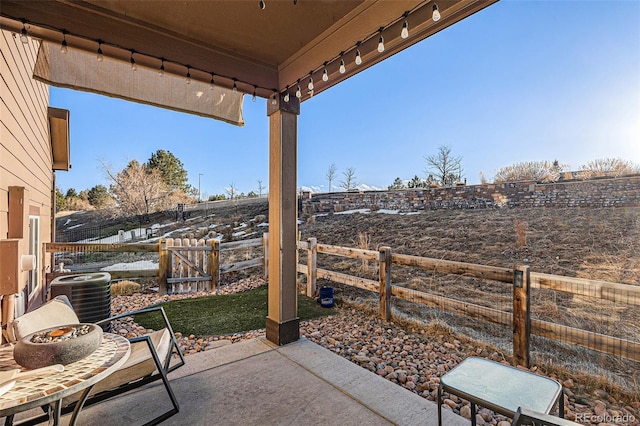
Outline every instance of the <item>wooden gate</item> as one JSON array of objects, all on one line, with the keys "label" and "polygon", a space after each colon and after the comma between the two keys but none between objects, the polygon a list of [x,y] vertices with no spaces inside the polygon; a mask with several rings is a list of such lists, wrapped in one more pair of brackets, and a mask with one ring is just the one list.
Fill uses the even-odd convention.
[{"label": "wooden gate", "polygon": [[194,239],[166,239],[167,263],[167,276],[166,280],[168,292],[173,293],[193,292],[202,291],[209,291],[215,288],[214,276],[216,276],[211,272],[216,270],[215,264],[217,260],[217,252],[213,246],[218,242],[214,240],[209,244],[203,239],[198,240]]}]

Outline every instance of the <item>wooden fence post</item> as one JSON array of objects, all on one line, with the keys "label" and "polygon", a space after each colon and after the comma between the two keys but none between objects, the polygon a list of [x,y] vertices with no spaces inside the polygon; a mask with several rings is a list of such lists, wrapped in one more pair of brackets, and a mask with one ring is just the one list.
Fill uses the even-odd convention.
[{"label": "wooden fence post", "polygon": [[383,320],[389,321],[391,317],[391,248],[386,246],[379,247],[380,254],[379,259],[379,284],[380,282],[379,292],[380,299],[379,303],[380,315]]},{"label": "wooden fence post", "polygon": [[317,238],[308,238],[307,269],[307,296],[312,298],[316,296],[317,268]]},{"label": "wooden fence post", "polygon": [[264,279],[267,280],[268,278],[268,232],[264,232],[262,237],[263,245],[263,269]]},{"label": "wooden fence post", "polygon": [[528,266],[519,266],[514,269],[513,294],[513,361],[515,366],[520,365],[529,368],[530,364],[530,286],[530,271]]},{"label": "wooden fence post", "polygon": [[167,292],[167,274],[169,266],[169,254],[167,248],[167,240],[163,238],[159,240],[158,247],[159,254],[158,269],[158,293],[161,295],[165,295]]},{"label": "wooden fence post", "polygon": [[211,245],[212,249],[211,252],[209,266],[210,264],[210,271],[209,271],[212,280],[211,289],[213,292],[220,284],[220,241],[216,239],[211,241]]}]

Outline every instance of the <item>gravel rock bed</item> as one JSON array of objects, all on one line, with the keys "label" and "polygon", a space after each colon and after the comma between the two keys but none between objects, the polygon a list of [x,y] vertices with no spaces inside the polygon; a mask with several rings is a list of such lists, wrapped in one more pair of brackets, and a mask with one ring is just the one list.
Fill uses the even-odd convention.
[{"label": "gravel rock bed", "polygon": [[[431,401],[435,401],[439,378],[469,356],[479,356],[506,363],[503,354],[486,345],[453,335],[447,330],[416,328],[410,325],[393,322],[385,323],[373,314],[351,307],[337,308],[335,315],[301,322],[301,335],[360,366],[393,382]],[[627,425],[632,426],[640,425],[640,402],[625,403],[618,400],[602,389],[590,389],[571,378],[558,378],[553,373],[547,375],[562,382],[565,390],[565,417],[584,425],[615,426]],[[165,301],[245,291],[266,284],[262,278],[251,277],[210,292],[160,296],[156,294],[135,294],[131,296],[117,296],[112,299],[112,314],[123,313]],[[224,336],[184,336],[177,331],[178,342],[186,356],[211,349],[217,340],[229,340],[233,343],[265,335],[264,329]],[[445,393],[443,408],[450,410],[466,418],[470,418],[471,413],[469,401]],[[510,419],[480,407],[476,414],[477,425],[510,426]],[[114,330],[124,336],[131,337],[143,334],[147,331],[129,318],[118,323]],[[530,370],[536,373],[541,373],[535,365]]]}]

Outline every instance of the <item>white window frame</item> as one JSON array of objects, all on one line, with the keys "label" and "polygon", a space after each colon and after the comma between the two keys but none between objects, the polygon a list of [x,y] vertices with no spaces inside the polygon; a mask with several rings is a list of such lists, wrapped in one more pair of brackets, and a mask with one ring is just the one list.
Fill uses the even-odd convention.
[{"label": "white window frame", "polygon": [[29,254],[35,256],[35,261],[34,268],[29,273],[26,291],[29,300],[31,300],[39,288],[40,284],[40,271],[39,267],[41,259],[40,250],[40,217],[29,215]]}]

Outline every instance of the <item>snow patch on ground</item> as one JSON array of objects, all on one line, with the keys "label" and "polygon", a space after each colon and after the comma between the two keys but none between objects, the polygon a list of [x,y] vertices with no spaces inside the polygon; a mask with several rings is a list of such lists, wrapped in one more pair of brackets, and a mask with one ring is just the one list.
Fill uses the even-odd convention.
[{"label": "snow patch on ground", "polygon": [[148,260],[142,260],[129,263],[119,263],[105,267],[101,268],[101,271],[111,271],[134,270],[149,270],[158,269],[158,263]]},{"label": "snow patch on ground", "polygon": [[84,224],[78,224],[76,225],[71,226],[67,228],[66,229],[66,230],[70,230],[80,227],[84,226]]},{"label": "snow patch on ground", "polygon": [[382,214],[399,214],[400,212],[399,210],[381,209],[380,208],[377,212],[377,213]]},{"label": "snow patch on ground", "polygon": [[347,211],[337,212],[336,212],[333,214],[340,215],[354,214],[357,213],[366,214],[370,213],[370,209],[366,208],[362,208],[364,209],[345,210]]}]

